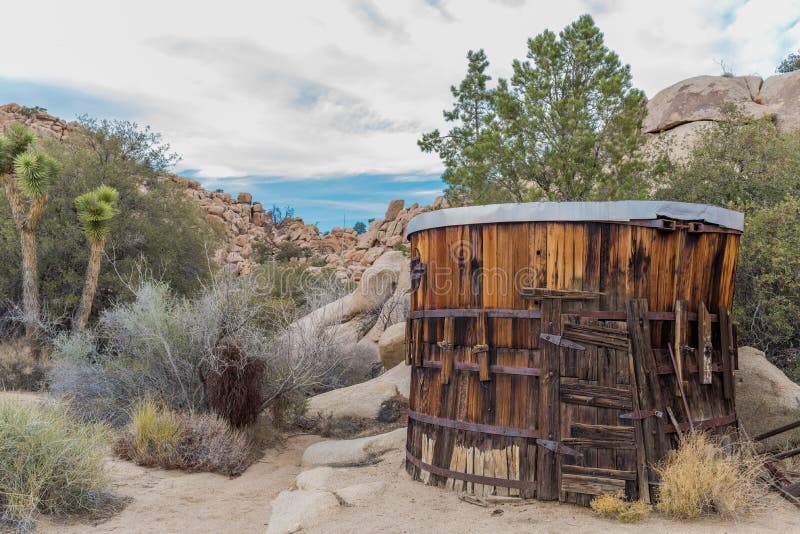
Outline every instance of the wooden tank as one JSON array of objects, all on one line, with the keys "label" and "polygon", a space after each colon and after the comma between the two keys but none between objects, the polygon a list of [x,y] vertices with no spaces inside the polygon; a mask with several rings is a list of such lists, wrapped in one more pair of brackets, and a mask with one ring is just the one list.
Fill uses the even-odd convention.
[{"label": "wooden tank", "polygon": [[494,494],[587,504],[594,495],[623,490],[629,498],[651,501],[658,478],[651,466],[677,445],[681,434],[693,428],[726,434],[737,430],[733,374],[736,367],[735,332],[730,319],[736,262],[744,215],[713,206],[668,202],[510,204],[440,210],[419,215],[407,226],[412,258],[411,312],[408,319],[406,364],[412,365],[406,467],[416,480],[476,495]]}]

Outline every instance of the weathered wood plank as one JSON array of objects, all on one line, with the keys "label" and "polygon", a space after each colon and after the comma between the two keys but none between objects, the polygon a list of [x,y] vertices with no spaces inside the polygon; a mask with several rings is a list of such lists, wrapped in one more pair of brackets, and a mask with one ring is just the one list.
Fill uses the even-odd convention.
[{"label": "weathered wood plank", "polygon": [[476,320],[476,330],[477,342],[472,352],[477,353],[479,370],[479,380],[483,382],[491,380],[488,338],[488,318],[486,312],[481,312]]},{"label": "weathered wood plank", "polygon": [[596,425],[580,423],[572,423],[570,433],[572,438],[582,438],[595,440],[608,441],[608,442],[617,441],[633,442],[634,438],[634,431],[633,427],[627,426],[603,425]]},{"label": "weathered wood plank", "polygon": [[696,353],[698,366],[700,375],[700,383],[706,385],[712,384],[713,379],[712,374],[712,357],[713,353],[712,336],[712,326],[709,313],[705,303],[701,301],[698,308],[698,345]]},{"label": "weathered wood plank", "polygon": [[622,480],[592,476],[584,476],[572,474],[562,474],[561,490],[563,491],[593,495],[601,495],[625,490],[625,482]]},{"label": "weathered wood plank", "polygon": [[723,306],[719,306],[719,317],[722,365],[723,369],[723,390],[725,399],[730,400],[734,398],[733,363],[734,353],[736,349],[733,345],[733,337],[731,313],[730,308]]},{"label": "weathered wood plank", "polygon": [[[539,425],[543,438],[556,441],[560,438],[559,431],[559,411],[560,349],[551,343],[543,343],[541,351],[543,373],[540,379]],[[558,478],[560,473],[560,456],[543,447],[538,447],[537,468],[537,498],[541,500],[554,500],[558,498],[559,492]],[[544,333],[561,334],[561,299],[543,299],[541,304],[542,308],[542,320],[541,331]]]},{"label": "weathered wood plank", "polygon": [[445,318],[444,338],[440,345],[442,349],[442,365],[440,375],[440,383],[445,385],[450,383],[450,379],[453,371],[454,355],[455,319],[452,317]]},{"label": "weathered wood plank", "polygon": [[575,465],[562,465],[562,477],[564,473],[584,476],[588,476],[608,478],[620,480],[626,480],[635,481],[637,477],[637,473],[634,471],[629,471],[613,469],[608,469]]},{"label": "weathered wood plank", "polygon": [[673,344],[677,368],[675,371],[676,375],[676,380],[682,381],[681,387],[675,387],[675,396],[681,396],[681,388],[686,389],[688,388],[688,373],[686,367],[686,353],[689,349],[688,339],[689,335],[688,326],[688,302],[684,300],[677,300],[675,303],[675,317],[673,339]]},{"label": "weathered wood plank", "polygon": [[594,291],[586,291],[575,289],[555,289],[544,287],[522,287],[519,294],[524,298],[532,299],[551,298],[560,298],[563,300],[591,300],[598,299],[604,294]]}]

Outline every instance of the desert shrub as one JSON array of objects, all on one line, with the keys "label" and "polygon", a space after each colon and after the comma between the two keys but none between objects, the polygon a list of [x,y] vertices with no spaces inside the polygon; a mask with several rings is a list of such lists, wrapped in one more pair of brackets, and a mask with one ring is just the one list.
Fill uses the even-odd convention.
[{"label": "desert shrub", "polygon": [[691,519],[708,514],[714,514],[729,518],[735,518],[752,511],[760,502],[766,491],[765,486],[759,482],[763,461],[746,448],[739,448],[729,453],[705,433],[695,432],[687,435],[679,448],[670,452],[658,468],[661,482],[659,487],[657,509],[672,516]]},{"label": "desert shrub", "polygon": [[624,523],[632,523],[640,521],[644,518],[652,511],[651,506],[641,501],[627,501],[623,493],[619,493],[598,495],[590,503],[590,508],[603,517],[615,519]]},{"label": "desert shrub", "polygon": [[215,349],[215,365],[205,373],[204,380],[206,395],[210,409],[222,417],[235,427],[243,427],[254,423],[262,409],[261,389],[267,363],[262,359],[246,356],[233,339],[224,339]]},{"label": "desert shrub", "polygon": [[194,414],[176,413],[150,400],[140,403],[133,413],[129,424],[114,441],[114,453],[122,459],[133,461],[140,465],[185,470],[193,472],[215,472],[231,476],[240,475],[255,459],[255,455],[245,435],[233,429],[222,418],[209,414]]},{"label": "desert shrub", "polygon": [[281,262],[286,262],[295,259],[308,257],[310,253],[309,249],[298,245],[290,241],[284,241],[277,245],[275,250],[274,257],[275,260]]},{"label": "desert shrub", "polygon": [[800,280],[797,275],[800,270],[800,257],[797,253],[800,248],[800,197],[791,197],[772,206],[763,208],[748,218],[746,230],[742,237],[741,250],[737,272],[735,317],[744,335],[743,341],[757,346],[769,354],[771,360],[790,373],[794,370],[795,380],[800,379],[797,356],[800,345]]},{"label": "desert shrub", "polygon": [[[127,422],[132,405],[142,396],[154,399],[172,409],[202,413],[211,409],[237,427],[246,424],[264,409],[271,408],[277,416],[290,404],[318,388],[329,388],[340,383],[344,357],[333,342],[335,331],[325,328],[306,330],[297,336],[290,326],[295,318],[341,294],[343,290],[330,282],[302,285],[302,306],[291,299],[281,299],[279,305],[263,297],[275,289],[256,277],[222,278],[216,279],[192,299],[180,297],[161,282],[143,282],[134,290],[135,298],[132,302],[122,302],[104,311],[94,331],[59,337],[55,343],[55,367],[50,374],[51,390],[55,395],[70,399],[76,413],[88,418],[106,420],[120,426]],[[221,349],[229,344],[236,344],[236,352]],[[306,283],[301,275],[298,284]]]},{"label": "desert shrub", "polygon": [[28,344],[21,339],[0,343],[0,389],[14,390],[37,391],[44,389],[46,385],[46,377],[50,360],[40,354],[40,358],[34,358]]},{"label": "desert shrub", "polygon": [[48,403],[27,403],[0,398],[0,527],[4,522],[22,530],[32,528],[35,514],[99,514],[116,508],[120,503],[107,492],[107,481],[104,461],[108,434],[104,426],[79,423],[72,419],[60,405]]},{"label": "desert shrub", "polygon": [[[215,249],[220,237],[218,230],[210,226],[198,204],[188,197],[184,188],[164,175],[176,158],[157,134],[129,122],[80,120],[80,129],[61,140],[42,137],[43,148],[61,163],[61,173],[50,187],[48,206],[37,232],[40,284],[43,309],[66,324],[78,305],[86,267],[86,240],[75,216],[73,200],[80,194],[104,184],[120,192],[119,213],[106,247],[108,261],[113,260],[113,269],[105,265],[101,270],[93,308],[97,313],[119,299],[132,297],[124,280],[138,276],[137,270],[142,260],[150,267],[153,276],[166,282],[179,294],[186,295],[196,291],[211,275],[206,251]],[[0,314],[21,299],[21,288],[19,240],[13,227],[8,204],[0,190],[0,283]]]}]

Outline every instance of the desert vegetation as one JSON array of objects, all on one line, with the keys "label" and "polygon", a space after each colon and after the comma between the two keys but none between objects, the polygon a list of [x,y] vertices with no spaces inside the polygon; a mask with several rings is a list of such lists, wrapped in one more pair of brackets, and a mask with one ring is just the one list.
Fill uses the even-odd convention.
[{"label": "desert vegetation", "polygon": [[76,421],[61,405],[47,402],[24,402],[0,398],[0,529],[5,525],[21,531],[32,529],[37,514],[63,515],[68,514],[81,514],[91,516],[107,515],[120,507],[124,502],[109,493],[108,478],[104,463],[108,446],[108,430],[103,424],[87,424]]}]

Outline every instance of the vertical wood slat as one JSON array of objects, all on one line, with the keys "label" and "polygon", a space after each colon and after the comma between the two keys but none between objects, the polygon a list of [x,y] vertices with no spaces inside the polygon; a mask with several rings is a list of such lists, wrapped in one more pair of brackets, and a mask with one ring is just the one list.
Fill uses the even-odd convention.
[{"label": "vertical wood slat", "polygon": [[446,317],[444,323],[444,338],[440,345],[442,349],[442,365],[440,373],[440,383],[444,385],[448,385],[452,374],[454,359],[455,317]]},{"label": "vertical wood slat", "polygon": [[[640,410],[663,409],[659,379],[654,355],[651,344],[649,322],[647,318],[648,311],[648,304],[646,299],[631,299],[626,303],[628,329],[631,346],[631,355],[633,364],[631,381],[635,383],[635,393],[638,397]],[[642,424],[645,459],[649,469],[648,482],[657,480],[657,474],[652,467],[662,458],[666,451],[665,436],[661,419],[656,417],[646,417]]]},{"label": "vertical wood slat", "polygon": [[712,374],[712,356],[713,352],[712,337],[712,325],[710,315],[704,302],[700,302],[698,310],[698,334],[697,361],[701,384],[708,385],[712,384],[713,379]]},{"label": "vertical wood slat", "polygon": [[719,306],[719,317],[721,349],[723,376],[723,389],[725,400],[732,400],[734,395],[733,368],[733,360],[735,348],[733,345],[733,337],[730,308],[723,306]]},{"label": "vertical wood slat", "polygon": [[413,320],[409,318],[406,319],[405,338],[405,365],[409,366],[412,364],[413,356]]},{"label": "vertical wood slat", "polygon": [[488,344],[488,318],[486,312],[482,312],[478,315],[476,324],[477,340],[476,347],[479,367],[479,380],[483,382],[491,380],[489,355]]},{"label": "vertical wood slat", "polygon": [[[560,371],[560,350],[558,346],[548,342],[543,342],[541,346],[542,370],[540,378],[539,426],[543,439],[556,441],[560,439],[560,406],[559,393]],[[555,500],[559,496],[560,456],[540,445],[537,452],[537,498],[541,500]],[[543,299],[541,305],[542,314],[541,321],[541,333],[561,335],[561,299]]]},{"label": "vertical wood slat", "polygon": [[424,320],[418,319],[413,322],[413,330],[412,353],[413,365],[416,367],[421,367],[423,360],[423,334]]},{"label": "vertical wood slat", "polygon": [[689,336],[688,323],[688,302],[684,300],[677,300],[675,303],[675,314],[673,344],[677,368],[676,369],[676,380],[682,381],[682,387],[676,386],[675,394],[680,397],[681,390],[688,391],[688,382],[687,361],[685,354],[688,350],[688,340]]}]

